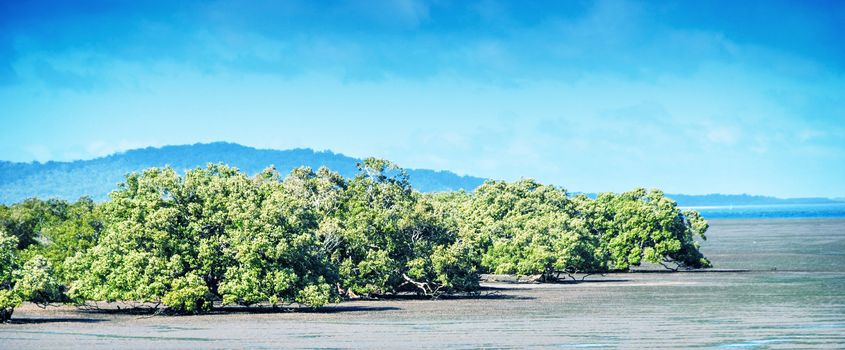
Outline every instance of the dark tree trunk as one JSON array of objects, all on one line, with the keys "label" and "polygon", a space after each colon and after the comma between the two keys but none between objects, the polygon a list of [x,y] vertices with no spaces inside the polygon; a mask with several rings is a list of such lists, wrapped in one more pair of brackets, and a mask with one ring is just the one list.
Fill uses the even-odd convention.
[{"label": "dark tree trunk", "polygon": [[11,318],[14,308],[8,308],[0,310],[0,323],[4,323],[8,322]]}]

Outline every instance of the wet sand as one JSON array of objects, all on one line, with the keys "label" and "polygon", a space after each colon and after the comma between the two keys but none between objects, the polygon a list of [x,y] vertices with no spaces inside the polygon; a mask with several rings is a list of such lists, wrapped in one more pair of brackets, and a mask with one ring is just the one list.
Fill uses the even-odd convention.
[{"label": "wet sand", "polygon": [[845,348],[845,219],[765,220],[714,220],[703,250],[719,269],[751,269],[747,272],[676,273],[632,273],[590,277],[588,282],[575,284],[518,284],[488,283],[483,297],[433,300],[396,299],[346,302],[314,312],[284,312],[264,313],[232,311],[198,316],[147,316],[86,311],[67,306],[43,309],[27,304],[15,311],[14,324],[0,325],[0,349],[91,348],[361,348],[649,348]]}]

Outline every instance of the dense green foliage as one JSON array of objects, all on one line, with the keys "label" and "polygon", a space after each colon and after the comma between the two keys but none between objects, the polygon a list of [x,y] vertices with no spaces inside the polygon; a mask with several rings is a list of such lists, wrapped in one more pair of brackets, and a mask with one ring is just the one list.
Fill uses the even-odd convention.
[{"label": "dense green foliage", "polygon": [[18,239],[5,233],[4,229],[0,228],[0,322],[5,322],[10,318],[15,307],[21,303],[21,297],[14,289],[18,271],[18,258],[16,252],[16,248],[18,244]]},{"label": "dense green foliage", "polygon": [[560,274],[591,273],[626,270],[643,262],[674,265],[674,269],[710,267],[710,263],[700,254],[695,237],[703,238],[708,224],[694,211],[681,212],[674,201],[663,196],[662,192],[639,189],[621,194],[603,193],[594,201],[583,195],[571,197],[561,188],[539,184],[530,179],[511,183],[489,181],[475,191],[461,217],[463,234],[474,237],[482,257],[481,264],[486,271],[508,274],[540,274],[544,280],[557,279]]},{"label": "dense green foliage", "polygon": [[709,267],[709,261],[700,254],[696,237],[703,239],[708,224],[694,211],[682,212],[662,192],[639,189],[621,194],[605,193],[592,200],[585,195],[570,196],[564,189],[527,180],[508,182],[487,181],[474,192],[421,193],[413,189],[406,171],[389,162],[370,158],[358,164],[358,174],[349,179],[327,169],[296,168],[284,178],[272,167],[252,176],[222,164],[189,170],[181,176],[172,168],[153,168],[128,175],[106,202],[98,204],[85,197],[74,203],[31,199],[11,206],[0,206],[0,307],[6,320],[21,301],[44,303],[60,301],[123,301],[161,303],[176,312],[190,313],[210,310],[215,304],[320,306],[348,298],[404,293],[434,296],[444,293],[463,293],[478,290],[480,273],[535,275],[546,281],[572,275],[624,271],[644,263],[661,264],[672,269]]},{"label": "dense green foliage", "polygon": [[708,224],[697,212],[689,210],[682,212],[678,209],[675,202],[665,197],[662,192],[655,190],[648,192],[643,189],[639,189],[620,194],[606,193],[600,195],[595,201],[589,202],[589,214],[585,216],[596,231],[600,233],[603,246],[610,257],[609,264],[613,269],[622,270],[646,262],[656,264],[675,264],[674,270],[681,267],[701,268],[710,267],[710,262],[698,251],[698,243],[693,238],[697,236],[704,239]]},{"label": "dense green foliage", "polygon": [[542,185],[530,180],[523,180],[511,183],[489,181],[473,194],[467,213],[463,215],[467,234],[479,237],[483,254],[481,263],[488,270],[496,273],[541,274],[547,280],[561,272],[602,272],[606,270],[606,253],[600,242],[600,234],[591,229],[584,217],[580,213],[580,203],[587,202],[586,197],[570,198],[564,190],[553,186]]},{"label": "dense green foliage", "polygon": [[281,185],[274,174],[264,174],[252,179],[232,168],[214,165],[207,168],[189,171],[185,177],[179,177],[171,168],[153,169],[129,176],[119,189],[111,194],[112,200],[104,205],[106,225],[97,245],[72,257],[68,262],[70,285],[69,294],[72,298],[87,300],[110,300],[162,301],[173,309],[191,312],[210,308],[213,300],[249,305],[260,302],[297,302],[318,306],[334,299],[332,288],[326,278],[329,274],[327,259],[317,245],[312,211],[281,190]]},{"label": "dense green foliage", "polygon": [[[335,237],[337,244],[333,249],[332,260],[339,268],[342,288],[354,294],[382,294],[412,289],[427,294],[443,291],[462,291],[475,289],[478,285],[474,262],[465,260],[471,256],[462,255],[464,243],[458,238],[457,233],[442,224],[442,218],[435,210],[434,205],[422,195],[412,190],[405,172],[388,162],[368,158],[361,166],[361,173],[346,185],[341,206],[327,217],[332,221],[328,225],[338,230]],[[335,175],[334,182],[340,184],[343,180]]]},{"label": "dense green foliage", "polygon": [[17,248],[18,240],[15,236],[8,235],[0,227],[0,323],[8,321],[11,317],[15,307],[19,305],[23,300],[44,304],[61,299],[61,287],[52,271],[47,259],[40,255],[35,255],[21,266],[20,259]]}]

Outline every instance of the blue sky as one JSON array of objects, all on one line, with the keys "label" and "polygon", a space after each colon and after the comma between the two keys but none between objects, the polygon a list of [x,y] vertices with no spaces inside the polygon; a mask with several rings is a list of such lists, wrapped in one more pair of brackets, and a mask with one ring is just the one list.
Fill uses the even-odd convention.
[{"label": "blue sky", "polygon": [[262,148],[310,147],[359,156],[380,156],[412,168],[448,169],[458,173],[511,180],[528,176],[577,191],[623,191],[640,185],[685,193],[746,193],[782,196],[845,196],[845,3],[833,1],[648,1],[549,2],[493,1],[464,2],[400,0],[396,1],[40,1],[0,3],[0,159],[16,161],[87,159],[130,148],[224,140]]}]

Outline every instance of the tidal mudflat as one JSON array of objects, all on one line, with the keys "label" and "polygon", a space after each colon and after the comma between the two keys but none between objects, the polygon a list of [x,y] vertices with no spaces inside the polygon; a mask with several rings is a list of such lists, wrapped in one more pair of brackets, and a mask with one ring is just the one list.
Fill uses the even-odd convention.
[{"label": "tidal mudflat", "polygon": [[718,269],[747,271],[690,273],[632,273],[590,277],[587,282],[575,284],[487,284],[483,297],[433,300],[397,299],[346,302],[313,312],[243,312],[238,310],[198,316],[150,316],[82,310],[66,306],[43,309],[27,304],[16,310],[13,324],[0,325],[0,347],[9,349],[106,348],[373,348],[641,348],[845,348],[845,219],[745,219],[741,220],[712,220],[708,239],[702,249]]}]

